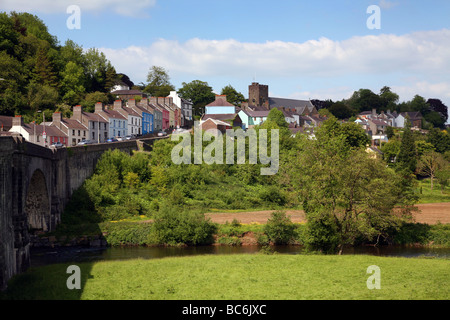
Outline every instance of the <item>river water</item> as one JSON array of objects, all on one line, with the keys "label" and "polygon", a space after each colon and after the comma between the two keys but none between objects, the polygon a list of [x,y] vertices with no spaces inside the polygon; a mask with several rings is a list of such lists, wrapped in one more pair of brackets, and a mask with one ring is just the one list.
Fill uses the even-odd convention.
[{"label": "river water", "polygon": [[[91,262],[112,260],[143,259],[158,259],[168,257],[175,257],[199,255],[230,254],[255,254],[261,251],[261,247],[257,246],[203,246],[199,247],[116,247],[100,248],[78,247],[63,247],[48,249],[31,249],[31,266],[39,266],[57,263],[86,262]],[[346,249],[343,254],[360,254],[380,256],[409,257],[407,258],[422,257],[445,258],[450,259],[450,248],[402,247],[404,246],[385,246],[381,247],[359,247]],[[304,250],[299,246],[277,246],[271,248],[281,254],[301,254]]]}]

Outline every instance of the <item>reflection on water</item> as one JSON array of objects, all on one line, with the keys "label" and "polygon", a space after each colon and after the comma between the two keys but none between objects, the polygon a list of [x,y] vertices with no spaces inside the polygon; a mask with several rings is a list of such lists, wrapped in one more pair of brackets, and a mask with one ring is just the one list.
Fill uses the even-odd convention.
[{"label": "reflection on water", "polygon": [[[56,263],[83,262],[88,262],[108,260],[147,259],[152,259],[169,257],[201,255],[224,254],[251,254],[258,253],[262,248],[258,246],[204,246],[200,247],[135,247],[93,248],[74,247],[47,249],[32,249],[31,254],[31,266],[37,266]],[[344,254],[362,254],[382,256],[415,257],[419,257],[424,256],[429,257],[450,258],[450,248],[432,248],[394,246],[374,247],[363,247],[349,248],[344,251]],[[303,252],[302,246],[277,246],[272,248],[279,253],[284,254],[299,254]]]}]

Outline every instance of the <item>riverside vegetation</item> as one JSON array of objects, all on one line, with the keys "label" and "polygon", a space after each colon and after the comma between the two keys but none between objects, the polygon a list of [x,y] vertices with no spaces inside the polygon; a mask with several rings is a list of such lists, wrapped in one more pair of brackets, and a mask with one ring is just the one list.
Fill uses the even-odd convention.
[{"label": "riverside vegetation", "polygon": [[[239,246],[245,233],[252,232],[260,245],[277,244],[300,244],[311,250],[333,253],[341,252],[343,247],[365,244],[410,244],[415,243],[448,246],[450,242],[450,230],[448,225],[431,226],[414,223],[411,219],[414,203],[424,195],[429,203],[432,194],[439,195],[440,200],[449,200],[448,186],[432,192],[407,169],[386,167],[384,160],[370,158],[363,148],[369,140],[358,125],[350,123],[341,124],[332,118],[316,131],[317,139],[312,140],[303,135],[292,137],[281,114],[275,109],[261,128],[280,129],[280,171],[274,176],[260,176],[260,164],[228,165],[224,164],[174,165],[170,154],[177,142],[166,140],[156,142],[151,153],[139,152],[129,155],[116,150],[105,153],[98,163],[94,175],[75,192],[62,217],[62,223],[53,234],[67,238],[82,235],[103,234],[109,245],[206,245],[215,243]],[[276,210],[266,225],[242,225],[237,221],[224,225],[215,224],[205,218],[205,212],[233,210],[268,210]],[[283,209],[305,209],[308,222],[304,224],[291,223]]]}]

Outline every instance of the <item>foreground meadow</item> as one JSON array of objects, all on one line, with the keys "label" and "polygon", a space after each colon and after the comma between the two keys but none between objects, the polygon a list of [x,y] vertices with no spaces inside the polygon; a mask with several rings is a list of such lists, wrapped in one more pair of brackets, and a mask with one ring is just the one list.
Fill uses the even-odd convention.
[{"label": "foreground meadow", "polygon": [[[67,272],[68,263],[29,269],[26,273],[17,276],[13,278],[3,299],[37,299],[126,300],[300,300],[306,299],[316,300],[414,300],[418,299],[445,300],[450,299],[450,259],[403,258],[381,257],[362,255],[337,256],[333,255],[289,255],[240,254],[170,258],[147,260],[139,259],[135,260],[86,263],[77,264],[81,269],[81,290],[68,290],[66,283],[70,276]],[[368,290],[367,281],[371,274],[367,273],[367,268],[373,265],[379,266],[381,272],[380,283],[382,289]]]}]

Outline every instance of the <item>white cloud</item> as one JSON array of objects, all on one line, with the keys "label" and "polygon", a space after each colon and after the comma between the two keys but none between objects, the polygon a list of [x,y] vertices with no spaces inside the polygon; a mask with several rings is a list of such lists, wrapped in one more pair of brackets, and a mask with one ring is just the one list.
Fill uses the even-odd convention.
[{"label": "white cloud", "polygon": [[20,11],[46,13],[66,13],[66,9],[71,5],[75,5],[79,6],[82,12],[100,11],[102,10],[109,9],[121,15],[130,16],[141,14],[141,10],[152,7],[156,4],[156,0],[56,0],[2,0],[0,6],[0,10],[11,11]]},{"label": "white cloud", "polygon": [[195,38],[182,43],[172,40],[159,39],[148,47],[131,47],[119,49],[100,48],[121,72],[128,73],[135,78],[142,79],[151,65],[161,65],[175,74],[184,74],[194,76],[248,77],[257,72],[260,77],[300,77],[333,78],[352,75],[356,75],[369,77],[373,76],[401,74],[407,76],[448,78],[448,70],[450,70],[450,30],[419,32],[401,36],[393,35],[365,36],[355,37],[342,41],[335,41],[325,38],[300,43],[276,41],[268,41],[264,43],[246,43],[231,39],[227,40],[204,40]]}]

